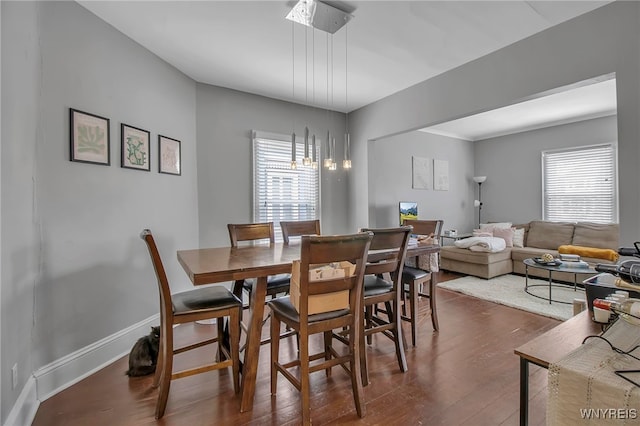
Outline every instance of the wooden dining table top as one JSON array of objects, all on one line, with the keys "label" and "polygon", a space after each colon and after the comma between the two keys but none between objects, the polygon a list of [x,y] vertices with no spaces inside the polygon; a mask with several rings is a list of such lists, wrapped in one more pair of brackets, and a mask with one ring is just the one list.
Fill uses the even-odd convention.
[{"label": "wooden dining table top", "polygon": [[[182,250],[177,252],[178,261],[182,265],[192,282],[196,285],[253,278],[267,274],[272,275],[291,272],[291,266],[294,260],[300,259],[300,244],[291,244],[277,243],[272,245],[257,245],[238,247],[223,247]],[[441,249],[438,244],[412,246],[408,248],[407,257],[412,257],[425,254],[436,253]]]},{"label": "wooden dining table top", "polygon": [[277,243],[273,245],[258,245],[238,247],[224,247],[183,250],[177,252],[178,261],[183,267],[195,285],[252,278],[268,274],[273,275],[281,273],[290,273],[293,261],[300,258],[300,244],[287,244]]}]

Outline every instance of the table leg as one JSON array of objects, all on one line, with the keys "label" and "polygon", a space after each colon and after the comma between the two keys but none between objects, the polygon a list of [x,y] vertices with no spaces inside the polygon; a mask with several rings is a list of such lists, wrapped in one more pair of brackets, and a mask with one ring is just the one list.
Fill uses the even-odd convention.
[{"label": "table leg", "polygon": [[262,327],[262,319],[264,315],[264,305],[266,296],[267,276],[257,278],[251,293],[249,305],[249,317],[247,335],[247,339],[245,351],[241,387],[242,396],[240,409],[241,413],[252,409],[256,384],[257,373]]},{"label": "table leg", "polygon": [[432,325],[435,331],[439,331],[439,325],[437,315],[436,295],[437,289],[437,274],[432,272],[431,274],[430,293],[430,299],[429,297],[431,311],[432,321]]},{"label": "table leg", "polygon": [[520,356],[520,422],[520,426],[527,426],[528,422],[528,387],[529,369],[529,365],[528,361],[524,358]]},{"label": "table leg", "polygon": [[549,304],[553,303],[552,302],[552,272],[553,271],[549,270]]}]

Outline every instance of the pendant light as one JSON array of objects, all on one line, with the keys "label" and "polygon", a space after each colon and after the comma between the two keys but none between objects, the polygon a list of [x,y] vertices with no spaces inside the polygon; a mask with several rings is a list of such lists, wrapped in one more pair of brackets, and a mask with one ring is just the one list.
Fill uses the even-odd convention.
[{"label": "pendant light", "polygon": [[[312,90],[312,99],[314,105],[315,103],[315,27],[312,30]],[[318,168],[316,139],[315,132],[312,136],[311,146],[312,154],[311,165],[314,170]]]},{"label": "pendant light", "polygon": [[348,122],[348,65],[348,52],[347,48],[348,36],[348,23],[345,27],[345,103],[346,125],[346,130],[344,144],[344,150],[343,169],[350,170],[352,166],[350,152],[350,138]]},{"label": "pendant light", "polygon": [[335,159],[335,146],[336,142],[335,138],[336,137],[332,138],[331,150],[332,154],[332,162],[329,168],[331,171],[337,170],[337,165]]},{"label": "pendant light", "polygon": [[296,153],[296,136],[295,132],[293,132],[291,138],[292,142],[291,155],[291,162],[290,167],[292,170],[296,170],[297,168]]},{"label": "pendant light", "polygon": [[326,140],[327,141],[326,148],[326,156],[323,164],[325,168],[329,169],[331,166],[333,162],[332,158],[331,141],[331,135],[330,131],[327,131],[327,135]]},{"label": "pendant light", "polygon": [[344,157],[343,164],[343,169],[351,169],[352,165],[350,157],[350,136],[348,132],[345,135]]},{"label": "pendant light", "polygon": [[[326,68],[327,72],[326,85],[326,90],[327,120],[327,127],[330,123],[329,114],[329,108],[330,104],[329,99],[329,56],[329,35],[327,32],[326,41]],[[326,156],[324,160],[324,167],[330,170],[333,163],[332,141],[330,129],[329,131],[328,129],[326,141],[327,145]]]},{"label": "pendant light", "polygon": [[310,166],[312,161],[310,157],[309,156],[309,131],[308,127],[305,126],[304,133],[304,150],[303,165],[306,166]]},{"label": "pendant light", "polygon": [[[308,27],[305,27],[305,103],[308,104],[308,41]],[[304,149],[303,166],[311,166],[311,159],[309,156],[309,129],[305,125],[304,134]]]},{"label": "pendant light", "polygon": [[[309,141],[310,132],[308,126],[304,127],[304,155],[302,161],[303,166],[310,166],[315,169],[319,168],[318,161],[322,161],[323,166],[330,170],[337,170],[336,164],[335,137],[330,130],[333,119],[334,93],[333,58],[333,34],[348,23],[352,16],[346,12],[328,4],[317,0],[299,0],[285,18],[312,28],[313,34],[313,101],[315,105],[315,28],[327,33],[326,45],[327,49],[327,101],[326,108],[328,132],[327,130],[326,146],[324,158],[317,159],[317,147],[315,134],[311,134],[311,143]],[[350,147],[350,138],[347,122],[345,137],[343,166],[344,170],[351,168]],[[308,33],[305,29],[305,102],[308,106]],[[292,97],[295,103],[295,58],[294,29],[292,24],[292,49],[293,77]],[[295,123],[294,119],[292,138],[292,152],[291,169],[297,168],[296,156]],[[345,59],[345,105],[348,105],[347,90],[347,64]],[[345,28],[345,58],[347,54],[346,44],[347,36]],[[309,156],[309,148],[310,144],[313,153]],[[331,90],[331,102],[329,98],[329,90]],[[329,79],[331,79],[331,87],[329,87]]]},{"label": "pendant light", "polygon": [[317,156],[316,151],[316,137],[314,133],[312,136],[312,161],[311,165],[313,169],[317,169],[318,168],[318,164],[316,156]]},{"label": "pendant light", "polygon": [[[291,161],[290,166],[291,170],[297,170],[296,151],[296,146],[295,123],[295,107],[293,107],[292,120],[292,127],[293,129],[291,137]],[[292,43],[292,97],[295,101],[295,51],[294,34],[295,30],[294,26],[294,22],[292,20],[292,39],[291,37]]]}]

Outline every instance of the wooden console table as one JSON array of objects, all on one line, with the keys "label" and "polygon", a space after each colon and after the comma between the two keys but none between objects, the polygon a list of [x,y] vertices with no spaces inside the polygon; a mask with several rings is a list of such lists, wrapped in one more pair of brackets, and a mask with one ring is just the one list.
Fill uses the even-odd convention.
[{"label": "wooden console table", "polygon": [[547,369],[551,363],[557,362],[570,352],[580,346],[586,336],[600,334],[602,330],[601,325],[592,321],[588,310],[586,310],[514,350],[514,353],[520,357],[520,426],[528,425],[528,394],[529,362]]}]

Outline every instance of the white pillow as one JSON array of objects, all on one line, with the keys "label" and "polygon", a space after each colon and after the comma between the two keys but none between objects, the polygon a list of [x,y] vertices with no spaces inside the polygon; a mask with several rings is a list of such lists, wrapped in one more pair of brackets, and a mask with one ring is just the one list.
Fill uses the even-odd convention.
[{"label": "white pillow", "polygon": [[493,237],[493,228],[489,229],[474,229],[472,234],[474,238],[475,237]]},{"label": "white pillow", "polygon": [[499,228],[494,228],[493,233],[495,238],[496,237],[501,238],[505,241],[506,247],[513,247],[513,240],[514,232],[515,228],[509,228],[505,229]]},{"label": "white pillow", "polygon": [[509,229],[513,226],[511,222],[496,222],[494,223],[488,223],[480,224],[480,229],[484,230],[487,229],[493,229],[497,228],[500,229]]},{"label": "white pillow", "polygon": [[523,228],[514,228],[513,242],[513,246],[515,247],[522,248],[524,247],[524,235],[525,229]]}]

